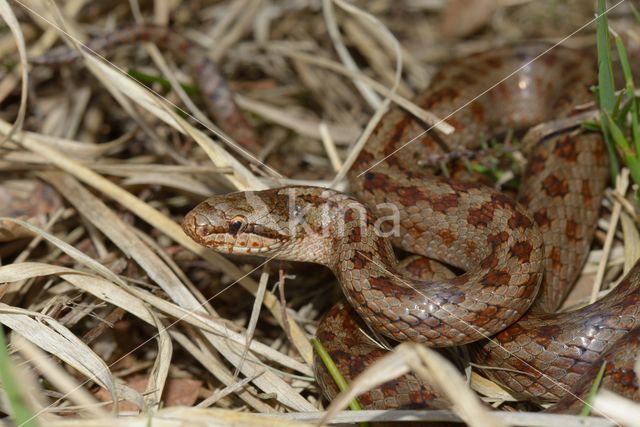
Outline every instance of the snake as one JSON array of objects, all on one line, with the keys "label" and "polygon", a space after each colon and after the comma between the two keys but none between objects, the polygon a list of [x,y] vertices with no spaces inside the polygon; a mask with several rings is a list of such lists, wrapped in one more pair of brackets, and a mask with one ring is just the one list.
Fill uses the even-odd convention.
[{"label": "snake", "polygon": [[[216,195],[202,202],[185,215],[182,225],[185,233],[201,245],[219,252],[318,263],[332,270],[347,300],[322,319],[317,332],[347,380],[353,379],[382,352],[361,335],[367,328],[395,341],[411,341],[433,347],[469,346],[472,361],[485,375],[519,397],[541,403],[557,402],[556,409],[569,411],[581,402],[603,361],[607,361],[603,385],[639,401],[638,380],[632,368],[640,339],[640,264],[636,264],[613,290],[597,302],[569,312],[556,313],[584,265],[593,236],[608,175],[608,154],[601,135],[576,124],[543,135],[525,147],[527,161],[517,196],[501,192],[468,174],[464,168],[434,168],[432,158],[480,148],[489,140],[542,123],[575,117],[593,104],[591,89],[598,68],[594,58],[584,51],[529,43],[471,55],[446,63],[414,103],[446,120],[457,130],[451,135],[440,134],[398,106],[390,109],[374,130],[348,173],[349,194],[326,188],[298,186]],[[415,376],[405,375],[359,397],[366,408],[442,407],[449,404],[446,398]],[[422,257],[408,267],[399,263],[394,247],[446,264],[460,274],[425,276],[419,271]],[[316,376],[327,398],[337,393],[322,364],[315,362]]]}]

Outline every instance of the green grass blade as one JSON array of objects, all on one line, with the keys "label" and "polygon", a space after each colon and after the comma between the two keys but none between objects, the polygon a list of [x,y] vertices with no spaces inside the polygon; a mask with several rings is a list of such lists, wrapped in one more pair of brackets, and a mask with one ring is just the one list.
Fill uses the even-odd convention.
[{"label": "green grass blade", "polygon": [[[598,99],[601,111],[604,115],[613,113],[615,104],[615,89],[613,77],[613,70],[607,18],[605,13],[606,9],[605,0],[598,0],[597,5],[596,33],[597,43],[598,65]],[[609,134],[607,123],[604,119],[602,125],[604,138],[609,155],[610,163],[610,172],[614,183],[620,168],[615,149],[614,142]]]},{"label": "green grass blade", "polygon": [[633,13],[636,20],[640,23],[640,13],[633,3],[629,2],[629,5]]},{"label": "green grass blade", "polygon": [[615,37],[616,47],[619,55],[625,81],[625,91],[626,95],[629,100],[631,117],[631,135],[635,147],[636,153],[640,153],[640,133],[638,119],[638,100],[635,95],[635,87],[633,79],[633,75],[626,51],[626,49],[620,37]]},{"label": "green grass blade", "polygon": [[0,326],[0,379],[10,407],[16,425],[27,427],[37,427],[38,425],[35,418],[21,393],[17,384],[8,351],[3,328]]},{"label": "green grass blade", "polygon": [[595,396],[600,386],[605,370],[606,364],[606,360],[601,366],[599,371],[590,389],[589,393],[585,399],[585,403],[582,408],[580,414],[582,416],[588,416],[590,413]]},{"label": "green grass blade", "polygon": [[640,183],[640,159],[636,158],[636,153],[632,149],[628,141],[623,132],[614,121],[609,114],[606,114],[606,126],[619,150],[626,164],[629,169],[634,182]]},{"label": "green grass blade", "polygon": [[[347,382],[340,372],[332,359],[320,341],[314,337],[311,340],[315,350],[318,354],[320,358],[341,392],[347,390],[348,386]],[[361,410],[363,409],[360,403],[357,399],[353,399],[350,403],[349,406],[351,410]],[[368,426],[368,423],[360,423],[361,426]]]},{"label": "green grass blade", "polygon": [[628,60],[628,56],[626,50],[622,41],[620,37],[616,36],[614,39],[619,56],[622,69],[625,80],[625,84],[627,89],[633,89],[634,87],[632,71]]},{"label": "green grass blade", "polygon": [[613,112],[615,101],[615,91],[613,75],[613,69],[611,55],[611,49],[609,35],[607,18],[605,13],[606,9],[605,0],[598,0],[596,25],[597,29],[598,74],[599,90],[599,99],[601,108],[610,113]]}]

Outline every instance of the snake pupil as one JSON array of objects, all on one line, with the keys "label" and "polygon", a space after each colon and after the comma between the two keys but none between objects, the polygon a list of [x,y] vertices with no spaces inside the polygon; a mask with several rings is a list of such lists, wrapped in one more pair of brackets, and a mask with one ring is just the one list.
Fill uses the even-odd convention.
[{"label": "snake pupil", "polygon": [[233,235],[235,235],[242,231],[246,225],[246,220],[241,217],[237,217],[232,219],[229,223],[229,233]]}]

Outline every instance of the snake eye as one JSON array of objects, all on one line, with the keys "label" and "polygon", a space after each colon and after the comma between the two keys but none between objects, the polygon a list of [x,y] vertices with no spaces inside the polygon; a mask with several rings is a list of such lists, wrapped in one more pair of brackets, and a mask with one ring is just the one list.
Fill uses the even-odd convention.
[{"label": "snake eye", "polygon": [[247,224],[246,218],[242,216],[235,216],[230,220],[228,224],[229,226],[229,233],[232,235],[236,235],[245,229],[245,228]]}]

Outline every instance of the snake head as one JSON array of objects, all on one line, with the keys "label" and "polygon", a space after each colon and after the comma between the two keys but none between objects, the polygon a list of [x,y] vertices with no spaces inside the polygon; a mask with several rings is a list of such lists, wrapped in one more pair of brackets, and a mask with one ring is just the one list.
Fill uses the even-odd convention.
[{"label": "snake head", "polygon": [[334,191],[313,187],[304,187],[300,186],[249,192],[239,192],[211,197],[198,205],[185,216],[182,225],[184,232],[201,245],[223,253],[257,255],[288,260],[314,262],[326,265],[331,256],[331,238],[333,234],[333,222],[337,216],[334,207],[341,205],[335,200],[348,197]]}]

